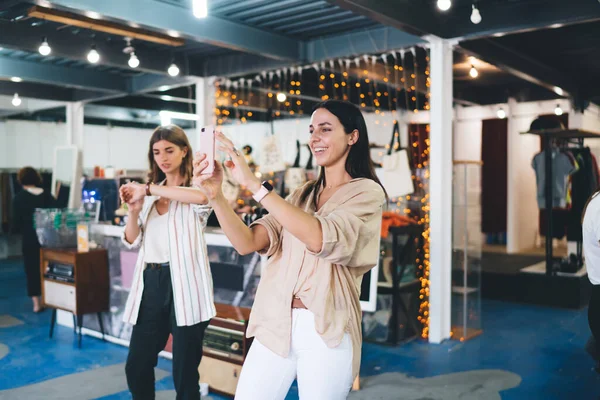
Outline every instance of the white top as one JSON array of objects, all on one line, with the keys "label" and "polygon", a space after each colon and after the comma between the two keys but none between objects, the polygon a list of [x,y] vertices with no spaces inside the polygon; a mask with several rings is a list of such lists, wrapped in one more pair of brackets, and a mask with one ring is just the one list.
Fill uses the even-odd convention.
[{"label": "white top", "polygon": [[596,285],[600,284],[600,197],[597,192],[589,202],[584,217],[582,226],[583,240],[583,251],[585,259],[585,263],[589,279],[592,284]]},{"label": "white top", "polygon": [[146,231],[144,238],[145,253],[144,254],[144,263],[164,263],[169,262],[168,231],[168,227],[167,223],[168,219],[168,212],[162,215],[159,214],[155,204],[151,209],[147,222]]},{"label": "white top", "polygon": [[[207,205],[192,205],[171,200],[167,214],[166,242],[168,249],[173,295],[177,326],[190,326],[210,319],[216,315],[213,296],[213,285],[204,232],[208,218],[213,209]],[[157,196],[146,196],[138,222],[140,227],[140,235],[131,243],[126,240],[123,229],[121,238],[125,247],[130,249],[139,248],[138,258],[130,291],[123,316],[124,321],[136,325],[144,288],[143,275],[145,254],[148,249],[143,239],[147,233],[149,214],[158,198]]]}]

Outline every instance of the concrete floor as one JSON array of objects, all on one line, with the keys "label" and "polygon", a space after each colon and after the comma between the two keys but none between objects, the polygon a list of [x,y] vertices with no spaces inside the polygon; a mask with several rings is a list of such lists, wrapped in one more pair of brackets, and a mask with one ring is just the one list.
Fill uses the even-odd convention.
[{"label": "concrete floor", "polygon": [[[364,343],[361,373],[363,390],[351,394],[350,399],[358,400],[481,399],[597,399],[600,394],[600,377],[593,369],[593,363],[583,348],[589,336],[586,311],[562,310],[488,301],[483,301],[483,335],[466,342],[449,341],[436,346],[418,340],[395,348]],[[31,304],[25,293],[24,274],[19,260],[7,261],[0,261],[0,399],[125,399],[130,398],[126,387],[123,368],[127,353],[126,348],[88,337],[83,337],[83,348],[79,350],[72,329],[57,327],[54,339],[48,339],[49,311],[38,314],[31,313]],[[157,370],[157,399],[174,398],[170,361],[161,358]],[[297,390],[294,386],[286,400],[298,399]],[[215,400],[222,397],[210,395]]]}]

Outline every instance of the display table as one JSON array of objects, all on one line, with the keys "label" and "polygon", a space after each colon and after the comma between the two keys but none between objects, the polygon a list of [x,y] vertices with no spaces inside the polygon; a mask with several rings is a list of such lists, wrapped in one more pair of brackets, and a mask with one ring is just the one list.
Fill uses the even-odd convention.
[{"label": "display table", "polygon": [[[251,307],[262,268],[267,258],[255,254],[242,256],[237,253],[227,238],[220,229],[208,227],[205,234],[213,276],[215,295],[215,303],[227,304],[240,307]],[[120,237],[125,227],[102,224],[93,224],[90,230],[90,239],[107,250],[108,256],[110,309],[102,317],[106,340],[121,345],[128,346],[131,335],[132,325],[122,322],[122,317],[132,281],[137,257],[137,250],[128,250],[121,242]],[[102,337],[99,321],[85,319],[80,332],[85,335],[93,336],[98,338]],[[73,319],[71,313],[63,310],[57,310],[56,322],[60,325],[73,328]],[[160,356],[171,358],[171,352],[163,351]],[[229,279],[233,275],[236,279]]]}]

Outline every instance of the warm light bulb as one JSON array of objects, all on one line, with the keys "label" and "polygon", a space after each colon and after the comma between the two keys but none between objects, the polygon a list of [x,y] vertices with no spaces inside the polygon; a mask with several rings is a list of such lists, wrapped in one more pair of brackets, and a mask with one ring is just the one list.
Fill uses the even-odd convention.
[{"label": "warm light bulb", "polygon": [[479,74],[477,69],[473,66],[472,65],[469,73],[472,78],[477,78]]},{"label": "warm light bulb", "polygon": [[558,103],[554,111],[555,115],[559,116],[563,115],[563,111],[559,104]]},{"label": "warm light bulb", "polygon": [[452,4],[451,0],[437,0],[437,7],[442,11],[446,11],[450,9]]},{"label": "warm light bulb", "polygon": [[19,97],[18,93],[15,93],[13,98],[12,101],[12,105],[16,107],[20,106],[22,102],[21,98]]},{"label": "warm light bulb", "polygon": [[477,8],[475,4],[473,4],[472,7],[472,13],[470,18],[472,23],[474,24],[478,24],[482,21],[482,17],[480,12],[478,8]]},{"label": "warm light bulb", "polygon": [[173,77],[179,75],[180,71],[179,67],[174,63],[173,63],[169,66],[168,70],[168,74]]},{"label": "warm light bulb", "polygon": [[128,64],[131,68],[136,68],[139,66],[140,62],[135,53],[136,52],[132,52],[129,59]]},{"label": "warm light bulb", "polygon": [[280,92],[279,92],[276,97],[279,102],[283,102],[286,101],[287,97],[284,93]]},{"label": "warm light bulb", "polygon": [[500,119],[505,119],[506,117],[506,112],[502,109],[504,108],[499,108],[501,109],[498,109],[497,113],[497,117]]},{"label": "warm light bulb", "polygon": [[208,11],[207,0],[192,0],[192,9],[193,15],[197,18],[206,18],[208,15]]},{"label": "warm light bulb", "polygon": [[51,48],[48,43],[46,38],[44,38],[43,41],[38,50],[41,55],[46,56],[50,54],[51,52]]},{"label": "warm light bulb", "polygon": [[96,49],[95,46],[92,46],[92,48],[88,54],[87,57],[88,61],[93,64],[97,63],[100,59],[100,55]]}]

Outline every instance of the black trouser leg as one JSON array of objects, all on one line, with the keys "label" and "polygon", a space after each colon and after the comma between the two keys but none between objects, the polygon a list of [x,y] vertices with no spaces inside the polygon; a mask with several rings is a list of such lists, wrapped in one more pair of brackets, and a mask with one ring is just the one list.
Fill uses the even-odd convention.
[{"label": "black trouser leg", "polygon": [[[600,345],[600,285],[593,285],[591,295],[588,311],[588,321],[591,331],[596,343],[597,349]],[[600,354],[596,355],[600,357]],[[598,354],[598,350],[596,351]]]},{"label": "black trouser leg", "polygon": [[155,381],[154,370],[158,361],[158,353],[164,349],[170,332],[171,324],[171,286],[169,268],[160,269],[145,269],[144,274],[144,288],[137,322],[133,329],[125,370],[129,389],[134,399],[151,400],[155,399]]},{"label": "black trouser leg", "polygon": [[173,310],[172,323],[173,345],[173,378],[177,394],[176,400],[196,400],[200,399],[199,386],[199,376],[198,369],[202,356],[202,346],[204,334],[209,322],[205,322],[190,326],[177,326],[175,319],[174,311]]}]

